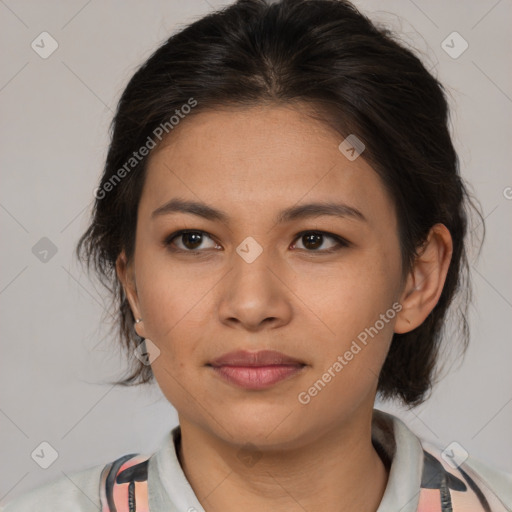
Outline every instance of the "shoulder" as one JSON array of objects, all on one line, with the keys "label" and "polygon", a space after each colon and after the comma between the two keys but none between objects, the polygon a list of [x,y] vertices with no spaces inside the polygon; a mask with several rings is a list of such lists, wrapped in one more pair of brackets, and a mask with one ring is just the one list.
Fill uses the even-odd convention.
[{"label": "shoulder", "polygon": [[444,499],[450,500],[454,510],[479,510],[508,511],[512,510],[512,474],[500,470],[471,456],[459,443],[453,442],[443,449],[430,443],[420,440],[424,451],[424,461],[421,488],[420,502],[427,502],[440,492]]},{"label": "shoulder", "polygon": [[147,491],[147,466],[150,455],[143,455],[131,453],[120,457],[112,462],[91,467],[81,471],[66,475],[34,489],[9,502],[0,508],[0,512],[62,512],[72,510],[76,512],[93,512],[113,510],[128,510],[127,506],[129,501],[135,497],[134,481],[140,483],[137,494],[140,499],[142,495],[140,491]]},{"label": "shoulder", "polygon": [[[164,458],[168,455],[172,460],[172,455],[167,453],[175,438],[180,433],[179,426],[169,432],[160,450],[148,454],[132,453],[121,456],[114,460],[76,472],[68,474],[64,473],[61,477],[27,492],[0,506],[0,512],[67,512],[71,510],[75,512],[106,512],[110,511],[127,512],[134,509],[137,502],[137,509],[148,510],[149,486],[148,478],[151,459],[155,456],[155,466],[157,454]],[[153,491],[158,490],[158,484],[154,484]]]},{"label": "shoulder", "polygon": [[500,470],[471,456],[460,443],[453,442],[443,447],[437,446],[416,436],[398,417],[375,409],[372,430],[373,441],[380,453],[384,454],[383,459],[391,463],[388,483],[379,512],[399,510],[406,512],[466,511],[495,512],[512,511],[512,474]]},{"label": "shoulder", "polygon": [[503,501],[509,510],[512,510],[512,473],[506,472],[488,465],[484,462],[474,458],[469,458],[467,462],[468,466],[474,474],[478,475],[479,479],[487,486],[493,489],[496,493]]},{"label": "shoulder", "polygon": [[72,510],[76,512],[98,512],[100,508],[99,485],[101,474],[106,465],[102,464],[68,475],[64,475],[55,480],[34,489],[9,502],[0,509],[1,512],[60,512]]}]

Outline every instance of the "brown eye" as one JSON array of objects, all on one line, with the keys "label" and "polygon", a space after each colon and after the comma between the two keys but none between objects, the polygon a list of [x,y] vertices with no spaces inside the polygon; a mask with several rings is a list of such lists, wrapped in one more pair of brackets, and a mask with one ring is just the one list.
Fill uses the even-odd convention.
[{"label": "brown eye", "polygon": [[185,252],[201,252],[197,250],[205,240],[211,240],[213,247],[211,246],[208,248],[215,248],[216,246],[215,242],[204,232],[198,231],[180,231],[169,236],[164,242],[166,246],[176,246],[178,250]]},{"label": "brown eye", "polygon": [[[332,252],[337,250],[342,247],[346,247],[349,245],[347,241],[338,236],[322,232],[308,231],[310,232],[304,232],[297,235],[296,239],[302,242],[305,250],[309,252]],[[329,247],[322,247],[326,239],[334,240],[334,243]]]},{"label": "brown eye", "polygon": [[304,242],[304,246],[308,249],[313,249],[311,250],[317,249],[322,245],[323,237],[323,235],[314,233],[314,234],[303,235],[302,239]]},{"label": "brown eye", "polygon": [[181,239],[183,242],[184,246],[188,249],[195,249],[201,245],[203,236],[199,233],[193,232],[189,233],[185,233],[181,235]]}]

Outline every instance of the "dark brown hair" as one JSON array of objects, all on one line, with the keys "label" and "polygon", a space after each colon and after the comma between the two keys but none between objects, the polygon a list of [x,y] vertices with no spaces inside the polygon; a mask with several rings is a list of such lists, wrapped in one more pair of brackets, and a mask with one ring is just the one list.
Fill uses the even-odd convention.
[{"label": "dark brown hair", "polygon": [[177,119],[224,106],[248,106],[266,103],[308,105],[316,116],[345,137],[354,133],[365,145],[364,157],[377,172],[395,201],[405,276],[433,224],[442,223],[450,230],[453,241],[453,255],[442,294],[436,306],[422,325],[407,334],[394,334],[390,350],[379,377],[378,392],[384,398],[397,398],[412,406],[422,402],[432,386],[447,309],[458,290],[465,297],[458,308],[463,351],[467,345],[468,327],[465,315],[470,297],[466,251],[467,211],[473,205],[459,174],[459,163],[448,130],[448,107],[443,87],[426,69],[418,57],[395,40],[391,32],[374,24],[346,0],[285,0],[271,4],[262,0],[240,0],[231,6],[203,17],[172,36],[154,52],[132,77],[122,95],[111,128],[111,141],[101,182],[96,194],[92,222],[77,245],[77,256],[95,269],[100,279],[111,291],[121,340],[131,357],[131,373],[117,384],[130,385],[149,382],[154,378],[151,369],[132,356],[140,340],[133,328],[133,316],[115,271],[116,260],[123,247],[129,259],[133,256],[138,204],[144,184],[147,156],[130,159],[159,134],[162,126],[171,134]]}]

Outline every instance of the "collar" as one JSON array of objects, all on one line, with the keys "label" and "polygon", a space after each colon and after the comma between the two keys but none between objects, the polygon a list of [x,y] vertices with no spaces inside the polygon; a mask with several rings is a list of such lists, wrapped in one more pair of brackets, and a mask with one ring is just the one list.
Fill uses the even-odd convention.
[{"label": "collar", "polygon": [[[388,481],[385,491],[377,512],[417,512],[419,494],[423,464],[423,451],[420,441],[406,426],[401,420],[387,413],[374,409],[372,424],[372,441],[390,462]],[[181,432],[179,424],[168,433],[160,449],[149,459],[148,472],[148,489],[150,510],[167,510],[173,512],[205,512],[183,472],[177,456],[177,447],[181,437]]]}]

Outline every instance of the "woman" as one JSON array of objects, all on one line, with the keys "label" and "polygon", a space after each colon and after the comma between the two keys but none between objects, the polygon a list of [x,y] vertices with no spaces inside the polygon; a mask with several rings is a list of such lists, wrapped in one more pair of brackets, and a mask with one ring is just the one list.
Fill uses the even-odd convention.
[{"label": "woman", "polygon": [[466,254],[467,210],[471,207],[447,126],[448,110],[442,86],[410,51],[402,47],[347,2],[339,0],[287,0],[269,5],[262,0],[243,0],[199,20],[173,36],[153,54],[134,75],[119,101],[104,173],[97,191],[93,221],[78,245],[78,255],[98,272],[118,299],[120,338],[133,356],[134,370],[122,383],[137,384],[155,380],[178,413],[179,423],[156,454],[129,454],[48,485],[7,505],[6,512],[26,510],[277,511],[498,511],[511,509],[511,478],[473,459],[456,443],[443,452],[422,442],[397,418],[373,409],[376,394],[414,406],[424,401],[433,382],[442,329],[454,296],[468,291]]}]

